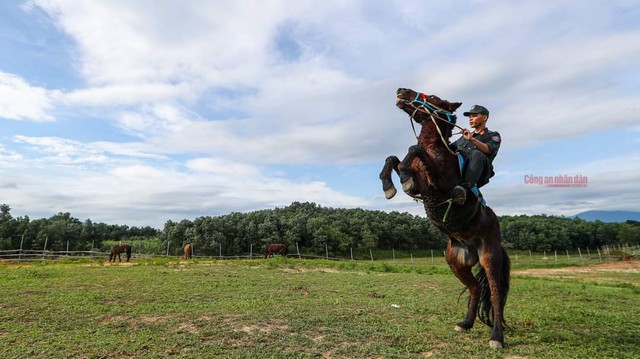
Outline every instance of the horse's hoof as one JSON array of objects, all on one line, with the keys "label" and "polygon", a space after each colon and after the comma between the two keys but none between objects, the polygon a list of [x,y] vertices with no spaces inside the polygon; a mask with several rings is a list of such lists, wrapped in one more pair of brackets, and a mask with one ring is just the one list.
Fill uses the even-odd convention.
[{"label": "horse's hoof", "polygon": [[465,328],[459,325],[456,325],[454,329],[455,331],[462,332],[467,332],[470,330],[467,328]]},{"label": "horse's hoof", "polygon": [[414,181],[412,177],[408,177],[410,178],[406,181],[402,183],[402,187],[404,192],[407,193],[409,193],[412,189],[414,185]]},{"label": "horse's hoof", "polygon": [[492,349],[502,349],[503,347],[503,343],[499,341],[495,340],[490,340],[489,344]]},{"label": "horse's hoof", "polygon": [[396,186],[391,186],[391,187],[384,191],[386,199],[390,199],[394,197],[396,195],[397,191],[395,187]]}]

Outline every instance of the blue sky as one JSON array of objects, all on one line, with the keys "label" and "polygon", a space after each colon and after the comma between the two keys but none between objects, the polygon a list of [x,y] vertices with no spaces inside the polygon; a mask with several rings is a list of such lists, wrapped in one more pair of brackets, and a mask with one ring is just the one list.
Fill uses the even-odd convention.
[{"label": "blue sky", "polygon": [[[100,222],[161,227],[167,221],[286,206],[294,201],[312,201],[324,206],[405,211],[424,216],[421,206],[402,194],[385,201],[377,175],[387,155],[403,156],[415,141],[407,116],[394,106],[396,88],[407,87],[463,103],[461,110],[480,103],[492,110],[488,126],[502,134],[503,144],[495,163],[497,174],[483,190],[489,204],[499,215],[538,214],[572,215],[589,209],[640,211],[640,126],[636,120],[640,109],[640,1],[563,1],[554,3],[534,1],[329,1],[118,1],[33,0],[0,3],[0,203],[10,204],[13,216],[47,217],[62,211]],[[524,176],[583,175],[589,179],[587,188],[552,188],[524,183]]]}]

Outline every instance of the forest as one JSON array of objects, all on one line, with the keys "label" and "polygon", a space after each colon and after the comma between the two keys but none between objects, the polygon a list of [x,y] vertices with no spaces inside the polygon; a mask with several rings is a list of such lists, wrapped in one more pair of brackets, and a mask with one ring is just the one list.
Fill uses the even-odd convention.
[{"label": "forest", "polygon": [[[176,222],[169,220],[165,222],[163,229],[96,223],[88,219],[82,221],[66,213],[59,213],[51,217],[32,220],[28,216],[12,217],[9,204],[0,204],[0,250],[20,249],[44,249],[59,251],[87,251],[93,249],[106,250],[114,241],[148,243],[145,250],[151,254],[162,254],[167,248],[172,247],[170,254],[177,254],[185,243],[193,243],[199,255],[231,256],[246,254],[249,250],[260,251],[268,243],[284,243],[293,249],[297,247],[305,253],[330,254],[336,256],[347,256],[351,251],[375,249],[416,251],[445,248],[447,238],[429,223],[427,218],[404,213],[356,209],[330,208],[307,202],[295,202],[286,207],[242,213],[236,212],[220,216],[205,216]],[[557,216],[537,215],[499,216],[504,246],[511,249],[538,251],[548,251],[581,248],[595,248],[607,245],[636,245],[640,243],[640,222],[609,223]]]}]

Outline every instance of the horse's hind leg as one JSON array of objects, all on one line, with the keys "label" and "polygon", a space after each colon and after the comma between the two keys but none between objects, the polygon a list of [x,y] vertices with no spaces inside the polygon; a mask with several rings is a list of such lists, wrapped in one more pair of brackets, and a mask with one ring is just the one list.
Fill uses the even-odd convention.
[{"label": "horse's hind leg", "polygon": [[379,177],[382,182],[384,194],[387,199],[393,198],[397,192],[392,180],[391,175],[393,169],[398,173],[398,165],[401,161],[395,156],[389,156],[385,161],[385,163]]},{"label": "horse's hind leg", "polygon": [[487,247],[480,259],[480,263],[485,270],[490,292],[490,301],[493,314],[492,321],[492,329],[490,339],[490,346],[495,349],[499,349],[503,347],[504,343],[503,326],[504,328],[504,308],[509,288],[509,281],[510,261],[506,253],[499,243]]},{"label": "horse's hind leg", "polygon": [[477,281],[472,272],[472,268],[478,261],[477,253],[467,246],[455,240],[449,239],[446,251],[446,260],[455,276],[465,285],[469,292],[469,301],[466,315],[464,320],[456,325],[455,331],[466,331],[472,328],[476,319],[479,300],[479,286]]}]

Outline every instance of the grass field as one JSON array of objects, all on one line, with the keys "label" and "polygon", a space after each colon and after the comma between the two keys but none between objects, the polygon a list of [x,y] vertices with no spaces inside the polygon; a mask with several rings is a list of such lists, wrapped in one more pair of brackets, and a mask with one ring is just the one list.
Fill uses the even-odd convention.
[{"label": "grass field", "polygon": [[513,274],[512,287],[506,310],[506,318],[512,329],[505,333],[506,348],[500,351],[491,350],[488,344],[489,328],[479,323],[468,333],[455,332],[452,327],[465,316],[466,297],[458,298],[462,287],[445,266],[362,263],[274,258],[267,260],[200,261],[152,260],[110,265],[103,262],[83,261],[47,263],[0,262],[0,358],[102,358],[181,357],[190,358],[551,358],[640,358],[640,326],[638,304],[640,297],[639,262],[626,262],[630,270],[616,270],[612,264],[574,268],[532,269],[520,268]]}]

